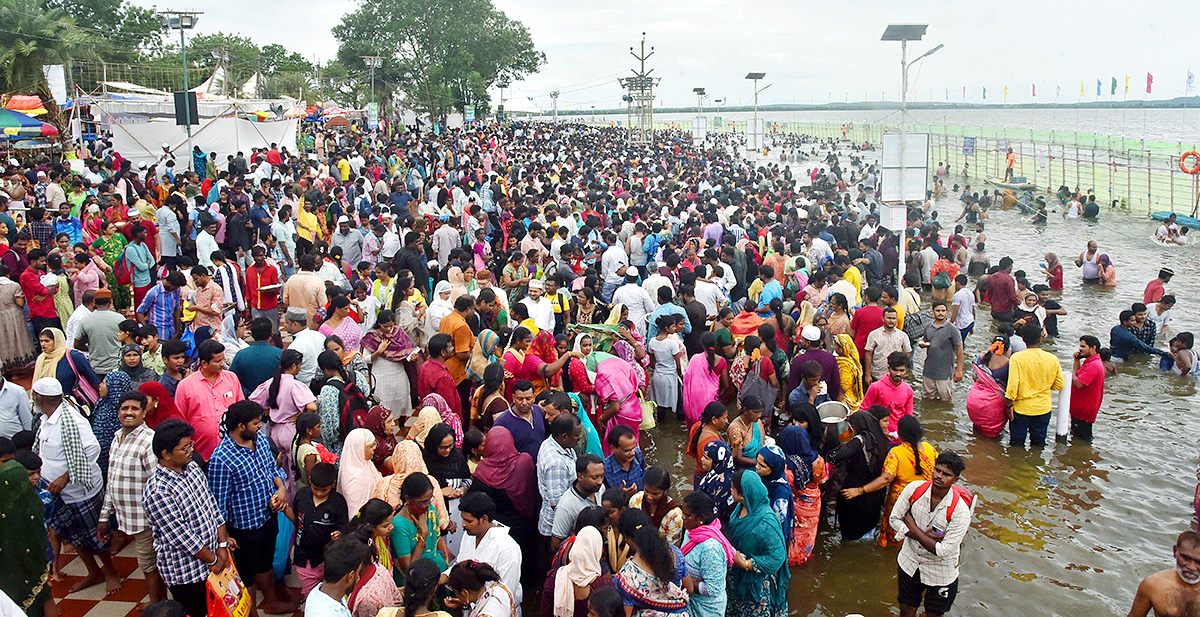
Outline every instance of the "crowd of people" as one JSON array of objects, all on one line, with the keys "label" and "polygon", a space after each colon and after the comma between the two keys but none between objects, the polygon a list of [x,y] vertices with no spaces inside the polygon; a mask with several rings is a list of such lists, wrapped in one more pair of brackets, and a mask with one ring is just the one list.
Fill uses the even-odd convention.
[{"label": "crowd of people", "polygon": [[[660,132],[650,145],[630,145],[621,129],[517,123],[387,138],[371,133],[316,134],[310,152],[272,146],[219,158],[197,150],[181,165],[170,153],[136,166],[100,140],[79,172],[47,158],[9,162],[0,183],[0,353],[6,375],[0,396],[0,559],[8,564],[0,588],[29,615],[59,613],[49,592],[68,544],[88,569],[71,591],[102,584],[112,594],[123,585],[111,555],[132,542],[154,610],[205,616],[207,580],[232,568],[251,592],[249,615],[291,613],[303,603],[310,616],[418,616],[460,610],[470,617],[517,617],[526,609],[547,617],[783,617],[791,568],[811,559],[820,524],[833,525],[843,541],[897,545],[898,602],[903,615],[949,612],[958,589],[959,548],[970,527],[975,498],[958,484],[967,463],[928,442],[914,410],[913,351],[922,348],[920,399],[948,402],[973,368],[967,411],[979,432],[1038,447],[1046,443],[1052,392],[1066,386],[1059,360],[1040,345],[1057,334],[1063,266],[1051,252],[1041,267],[1048,283],[1033,286],[1006,256],[991,266],[984,228],[990,203],[963,196],[972,242],[959,224],[947,236],[930,207],[912,207],[909,228],[898,234],[879,226],[877,169],[851,150],[799,137],[787,143],[821,160],[802,174],[785,165],[744,161],[727,137]],[[1113,359],[1151,352],[1176,374],[1200,371],[1187,331],[1159,349],[1174,301],[1166,268],[1111,333],[1110,352],[1093,336],[1081,336],[1071,375],[1071,431],[1077,440],[1090,440]],[[696,473],[684,483],[647,444],[666,423],[681,423]],[[963,353],[980,305],[988,305],[999,330],[982,357]],[[1105,276],[1094,244],[1078,260],[1086,284]]]}]

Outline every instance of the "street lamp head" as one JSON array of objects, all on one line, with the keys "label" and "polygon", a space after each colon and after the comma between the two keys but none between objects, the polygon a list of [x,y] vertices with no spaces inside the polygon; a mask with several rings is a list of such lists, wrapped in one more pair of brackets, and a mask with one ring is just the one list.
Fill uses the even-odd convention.
[{"label": "street lamp head", "polygon": [[752,80],[759,80],[765,78],[765,72],[751,72],[746,75],[745,79]]},{"label": "street lamp head", "polygon": [[194,28],[198,18],[195,14],[183,14],[179,16],[179,24],[180,28],[189,30]]}]

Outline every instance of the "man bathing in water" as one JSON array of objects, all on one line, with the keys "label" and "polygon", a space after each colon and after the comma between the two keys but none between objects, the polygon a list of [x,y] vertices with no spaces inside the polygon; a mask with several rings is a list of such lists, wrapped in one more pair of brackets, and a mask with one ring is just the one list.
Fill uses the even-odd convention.
[{"label": "man bathing in water", "polygon": [[1149,576],[1141,581],[1128,617],[1146,617],[1152,608],[1156,617],[1200,617],[1200,536],[1195,532],[1187,531],[1179,534],[1173,551],[1176,563],[1174,569],[1163,570]]}]

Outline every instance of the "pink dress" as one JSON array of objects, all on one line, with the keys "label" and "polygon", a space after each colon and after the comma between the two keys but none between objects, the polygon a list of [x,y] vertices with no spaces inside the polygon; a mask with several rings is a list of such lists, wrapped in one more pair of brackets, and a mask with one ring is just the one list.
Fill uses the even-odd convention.
[{"label": "pink dress", "polygon": [[720,375],[727,365],[726,359],[718,355],[716,372],[709,370],[707,354],[703,353],[698,353],[691,358],[685,370],[683,381],[683,389],[684,401],[683,409],[687,425],[689,429],[700,420],[702,412],[707,404],[718,399],[720,387]]},{"label": "pink dress", "polygon": [[616,415],[610,419],[605,430],[605,439],[601,442],[606,457],[610,452],[606,434],[619,424],[632,428],[637,442],[642,418],[642,409],[637,394],[639,385],[637,374],[632,366],[621,358],[610,358],[598,363],[594,385],[596,393],[604,404],[614,401],[620,401],[620,408]]},{"label": "pink dress", "polygon": [[339,324],[337,328],[330,328],[326,325],[322,325],[319,329],[320,333],[325,336],[336,335],[343,341],[344,351],[351,352],[360,352],[361,348],[362,330],[358,323],[348,316]]}]

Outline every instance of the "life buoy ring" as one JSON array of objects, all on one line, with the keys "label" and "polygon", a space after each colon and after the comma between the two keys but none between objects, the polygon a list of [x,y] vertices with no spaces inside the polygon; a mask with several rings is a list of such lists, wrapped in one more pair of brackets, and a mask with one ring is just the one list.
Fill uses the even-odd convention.
[{"label": "life buoy ring", "polygon": [[[1186,173],[1194,175],[1200,173],[1200,152],[1194,151],[1190,151],[1185,153],[1180,157],[1179,164],[1181,170]],[[1186,166],[1186,160],[1190,157],[1196,159],[1196,164],[1190,168]]]}]

